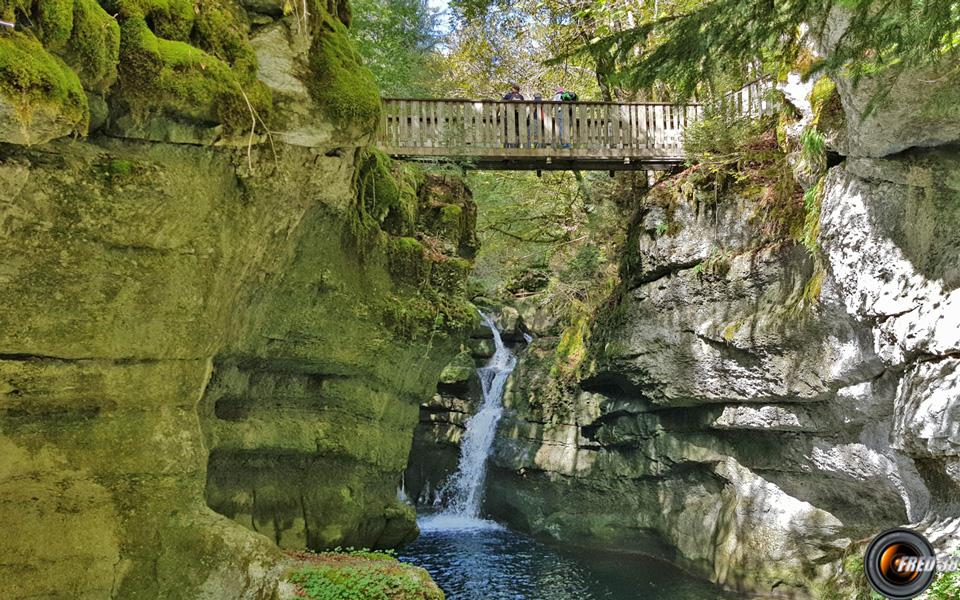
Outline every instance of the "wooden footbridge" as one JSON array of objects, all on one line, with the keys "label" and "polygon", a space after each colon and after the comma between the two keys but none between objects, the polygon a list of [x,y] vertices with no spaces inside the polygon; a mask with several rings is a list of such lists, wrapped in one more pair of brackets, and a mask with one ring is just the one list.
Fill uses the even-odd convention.
[{"label": "wooden footbridge", "polygon": [[[663,170],[684,162],[683,130],[704,115],[704,104],[522,101],[386,98],[384,107],[379,144],[383,151],[395,158],[454,160],[476,168],[507,170]],[[723,98],[730,108],[743,115],[761,115],[772,107],[763,93],[770,87],[762,82],[755,82]]]}]

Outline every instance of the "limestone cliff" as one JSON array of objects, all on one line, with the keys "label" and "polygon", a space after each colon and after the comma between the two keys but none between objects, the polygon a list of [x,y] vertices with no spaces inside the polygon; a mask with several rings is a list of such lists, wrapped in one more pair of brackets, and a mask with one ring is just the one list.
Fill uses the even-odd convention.
[{"label": "limestone cliff", "polygon": [[[622,260],[620,286],[589,323],[545,323],[530,305],[536,297],[515,302],[536,337],[514,371],[492,459],[486,510],[511,525],[559,541],[649,552],[664,556],[729,588],[794,597],[860,597],[862,581],[859,544],[888,527],[913,523],[939,544],[955,543],[960,494],[957,367],[960,348],[960,241],[956,105],[937,101],[957,89],[947,68],[934,89],[899,81],[895,94],[866,118],[861,113],[882,81],[839,82],[837,94],[828,80],[803,93],[797,124],[782,124],[796,136],[806,127],[818,131],[837,154],[832,157],[784,157],[790,167],[778,172],[748,158],[726,185],[696,167],[662,181],[639,200]],[[430,409],[417,440],[438,441],[446,454],[456,438],[457,407],[449,402]],[[575,364],[576,380],[557,378],[559,365]]]},{"label": "limestone cliff", "polygon": [[292,563],[277,547],[392,546],[416,535],[412,510],[396,498],[420,398],[428,396],[444,363],[477,320],[463,297],[463,283],[474,247],[472,201],[457,183],[396,167],[367,148],[379,118],[379,96],[346,36],[350,8],[344,3],[106,1],[78,0],[62,2],[0,2],[0,16],[19,25],[0,34],[0,251],[0,516],[7,525],[0,576],[4,598],[274,598],[280,577]]}]

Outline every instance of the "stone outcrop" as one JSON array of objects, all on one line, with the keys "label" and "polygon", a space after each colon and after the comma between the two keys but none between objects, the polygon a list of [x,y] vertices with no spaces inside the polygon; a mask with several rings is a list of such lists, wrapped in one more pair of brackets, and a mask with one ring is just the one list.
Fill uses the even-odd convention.
[{"label": "stone outcrop", "polygon": [[[463,187],[446,178],[416,177],[366,149],[379,113],[377,90],[345,35],[350,12],[344,3],[293,3],[310,14],[285,14],[282,2],[153,2],[76,0],[56,3],[0,3],[0,17],[20,23],[17,33],[0,32],[0,294],[0,517],[11,526],[1,542],[4,598],[275,598],[280,578],[294,562],[278,548],[391,547],[417,535],[412,509],[397,497],[420,401],[430,395],[442,368],[478,320],[462,294],[475,245],[473,204]],[[26,50],[33,62],[13,64],[9,57]],[[347,86],[347,107],[330,97]],[[90,136],[81,140],[54,139],[71,133]]]},{"label": "stone outcrop", "polygon": [[[769,237],[770,219],[793,218],[758,199],[751,175],[718,199],[713,190],[699,190],[687,174],[667,180],[646,195],[631,226],[621,268],[622,284],[580,337],[589,349],[580,378],[557,385],[557,361],[572,326],[562,332],[549,325],[521,356],[509,386],[492,459],[486,510],[513,526],[558,541],[648,552],[669,558],[731,589],[801,598],[839,593],[863,572],[851,572],[843,558],[859,555],[861,543],[887,527],[910,525],[924,531],[944,552],[956,548],[960,490],[957,422],[960,277],[960,191],[954,103],[939,104],[946,112],[915,111],[917,86],[902,85],[870,118],[858,119],[872,90],[887,84],[882,75],[855,88],[841,81],[828,118],[821,113],[828,100],[815,101],[802,126],[828,126],[827,141],[843,155],[798,179],[810,190],[801,210],[819,210],[818,220],[780,228],[819,231],[814,249],[792,236]],[[537,311],[520,306],[522,316],[537,319]],[[815,84],[814,94],[833,87]]]}]

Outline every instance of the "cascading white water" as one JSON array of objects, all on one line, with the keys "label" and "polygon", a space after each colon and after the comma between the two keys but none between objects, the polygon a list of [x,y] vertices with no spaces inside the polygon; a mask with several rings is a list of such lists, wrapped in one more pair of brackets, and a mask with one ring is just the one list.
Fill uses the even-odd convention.
[{"label": "cascading white water", "polygon": [[457,471],[448,482],[442,495],[444,505],[440,515],[476,519],[479,515],[487,464],[498,422],[502,413],[502,399],[506,382],[516,363],[516,358],[504,344],[495,323],[489,316],[481,313],[483,323],[492,330],[496,350],[486,365],[478,370],[482,388],[483,402],[479,411],[466,422],[466,431],[461,442],[461,454]]}]

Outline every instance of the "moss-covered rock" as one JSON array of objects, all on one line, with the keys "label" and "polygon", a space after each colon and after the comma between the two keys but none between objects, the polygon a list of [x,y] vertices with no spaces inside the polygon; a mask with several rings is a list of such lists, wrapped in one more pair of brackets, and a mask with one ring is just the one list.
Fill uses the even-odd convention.
[{"label": "moss-covered rock", "polygon": [[112,17],[94,0],[74,0],[73,29],[69,40],[62,54],[66,62],[78,75],[85,89],[102,94],[106,93],[116,80],[120,46],[120,27],[116,20]]},{"label": "moss-covered rock", "polygon": [[[31,39],[28,61],[17,58],[15,50],[0,49],[0,84],[0,130],[25,130],[21,135],[7,134],[7,142],[34,143],[76,132],[86,134],[85,104],[68,77],[78,76],[83,89],[106,100],[109,118],[95,120],[98,126],[105,121],[109,133],[122,137],[203,144],[214,143],[234,145],[282,141],[310,146],[326,145],[333,140],[370,141],[380,119],[380,98],[371,73],[364,68],[347,32],[350,10],[345,2],[311,1],[307,7],[310,19],[302,18],[300,5],[247,3],[231,0],[3,0],[0,13],[6,20],[25,24],[13,38],[4,30],[5,46],[13,39]],[[43,84],[23,81],[26,72],[42,71]],[[405,230],[410,216],[396,213],[396,231]],[[251,19],[258,20],[257,41],[250,41]],[[46,65],[52,55],[66,63]],[[68,89],[76,103],[64,103]]]},{"label": "moss-covered rock", "polygon": [[439,382],[444,384],[451,385],[466,382],[476,371],[476,365],[470,350],[464,350],[454,357],[441,372]]},{"label": "moss-covered rock", "polygon": [[189,39],[195,18],[198,12],[192,0],[103,0],[102,4],[112,14],[117,14],[121,21],[131,18],[136,18],[149,20],[156,34],[161,37],[172,40],[185,41]]},{"label": "moss-covered rock", "polygon": [[[413,513],[396,495],[417,419],[418,403],[432,394],[438,375],[470,327],[448,317],[458,300],[398,279],[390,271],[388,234],[370,232],[362,255],[357,250],[353,154],[344,158],[278,144],[274,153],[244,152],[98,138],[97,144],[54,142],[41,150],[0,146],[0,205],[17,208],[1,221],[0,253],[10,268],[0,280],[0,295],[13,300],[0,304],[0,412],[0,446],[6,475],[0,483],[0,518],[13,524],[15,534],[0,540],[0,551],[12,558],[0,567],[0,582],[10,598],[76,596],[273,598],[282,563],[276,546],[326,548],[345,545],[390,547],[407,541],[417,532]],[[388,324],[398,306],[411,313],[411,333]]]},{"label": "moss-covered rock", "polygon": [[73,30],[73,21],[74,15],[73,0],[47,0],[42,2],[35,2],[35,9],[34,13],[39,37],[47,48],[55,51],[62,50],[70,38]]},{"label": "moss-covered rock", "polygon": [[32,144],[41,143],[73,133],[85,133],[88,121],[87,99],[79,78],[62,60],[47,51],[38,40],[24,33],[0,34],[0,141],[19,144]]},{"label": "moss-covered rock", "polygon": [[378,125],[382,109],[379,92],[371,72],[365,68],[343,22],[334,16],[322,11],[316,20],[318,24],[309,53],[309,66],[311,73],[307,86],[312,96],[322,107],[332,121],[342,127],[353,126],[372,133]]},{"label": "moss-covered rock", "polygon": [[135,124],[154,116],[177,120],[184,119],[202,124],[222,124],[228,134],[250,129],[253,110],[262,119],[268,117],[271,104],[269,90],[260,83],[235,71],[226,62],[187,43],[159,38],[151,30],[142,16],[131,16],[122,23],[120,79],[115,98],[124,104]]}]

